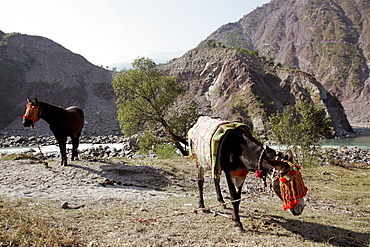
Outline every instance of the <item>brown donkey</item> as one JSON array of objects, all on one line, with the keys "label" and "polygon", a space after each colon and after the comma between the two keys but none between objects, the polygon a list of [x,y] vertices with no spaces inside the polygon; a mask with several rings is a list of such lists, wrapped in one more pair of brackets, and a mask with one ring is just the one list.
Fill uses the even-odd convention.
[{"label": "brown donkey", "polygon": [[62,159],[61,161],[61,165],[67,165],[66,144],[67,140],[67,136],[70,136],[72,143],[72,161],[74,158],[78,158],[78,151],[79,141],[84,123],[84,114],[81,108],[74,106],[70,107],[66,109],[43,102],[39,102],[37,98],[33,101],[27,98],[26,112],[23,116],[23,120],[22,124],[26,127],[32,126],[41,118],[45,120],[48,124],[56,139],[59,145],[60,150]]}]

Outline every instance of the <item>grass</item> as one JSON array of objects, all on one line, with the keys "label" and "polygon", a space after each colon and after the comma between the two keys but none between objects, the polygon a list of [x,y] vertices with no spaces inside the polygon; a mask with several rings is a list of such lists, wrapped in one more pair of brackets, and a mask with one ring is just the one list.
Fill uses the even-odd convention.
[{"label": "grass", "polygon": [[[306,198],[306,208],[301,216],[293,216],[282,210],[282,204],[276,196],[258,196],[244,200],[241,204],[241,218],[247,232],[242,234],[235,232],[231,218],[231,205],[226,209],[216,207],[218,214],[211,213],[193,212],[197,205],[196,171],[193,164],[183,157],[172,159],[142,159],[120,160],[126,162],[131,166],[150,166],[160,170],[162,175],[172,182],[164,190],[177,192],[163,199],[149,200],[143,203],[113,199],[86,202],[85,207],[74,210],[61,209],[59,201],[33,198],[0,198],[0,246],[293,246],[370,246],[370,215],[369,168],[347,168],[336,166],[311,167],[302,170],[306,185],[310,189]],[[206,206],[217,205],[213,187],[208,176],[205,192]],[[257,181],[250,174],[250,181]]]},{"label": "grass", "polygon": [[70,229],[55,221],[47,215],[41,214],[31,206],[32,201],[15,200],[17,201],[9,200],[5,200],[1,202],[0,219],[0,246],[72,246],[76,243],[73,231]]},{"label": "grass", "polygon": [[3,161],[20,160],[33,160],[38,161],[41,159],[37,157],[30,153],[13,153],[15,154],[5,155],[0,156]]}]

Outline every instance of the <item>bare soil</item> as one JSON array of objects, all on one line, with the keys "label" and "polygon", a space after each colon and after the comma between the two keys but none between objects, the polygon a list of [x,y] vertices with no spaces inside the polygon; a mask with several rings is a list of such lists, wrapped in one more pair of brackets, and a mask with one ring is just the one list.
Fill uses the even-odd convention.
[{"label": "bare soil", "polygon": [[[230,203],[226,209],[218,206],[210,176],[206,177],[205,197],[207,206],[212,206],[212,213],[197,211],[197,195],[196,170],[193,163],[184,157],[167,160],[153,159],[113,159],[99,162],[75,161],[65,167],[59,166],[59,160],[50,160],[47,168],[37,160],[5,160],[0,161],[0,246],[370,246],[370,178],[370,171],[369,167],[348,169],[334,166],[307,168],[302,171],[309,193],[306,200],[306,208],[301,216],[293,216],[282,210],[282,205],[279,199],[271,193],[250,197],[249,196],[263,191],[261,181],[251,174],[247,176],[240,213],[246,232],[240,233],[236,231],[230,218],[232,210]],[[228,195],[224,180],[222,184],[225,197]]]}]

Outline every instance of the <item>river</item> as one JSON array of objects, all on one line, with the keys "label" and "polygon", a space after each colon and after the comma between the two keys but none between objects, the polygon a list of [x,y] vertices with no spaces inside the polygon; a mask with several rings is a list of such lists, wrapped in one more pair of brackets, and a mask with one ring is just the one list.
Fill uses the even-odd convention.
[{"label": "river", "polygon": [[355,147],[357,147],[363,149],[370,150],[370,136],[361,136],[359,137],[353,138],[333,139],[327,139],[320,141],[322,145],[322,147],[334,147],[345,146],[350,148]]},{"label": "river", "polygon": [[[357,147],[363,149],[370,150],[370,129],[358,128],[353,128],[358,136],[359,137],[353,138],[331,139],[327,139],[320,141],[322,147],[334,147],[345,146],[349,148]],[[20,147],[0,148],[0,153],[14,153],[23,152],[27,150],[32,149],[39,153],[38,146],[31,146],[29,147]],[[107,146],[118,149],[122,148],[122,143],[100,144],[87,144],[81,143],[79,149],[81,150],[90,148],[94,147],[103,146],[103,147]],[[51,145],[47,146],[41,146],[43,153],[55,152],[59,151],[59,147],[56,145]],[[71,149],[73,147],[69,144],[67,144],[67,148]]]},{"label": "river", "polygon": [[355,147],[367,150],[370,150],[370,129],[368,128],[353,128],[355,132],[358,137],[352,138],[331,139],[327,139],[320,141],[322,147],[334,147],[345,146],[351,148]]}]

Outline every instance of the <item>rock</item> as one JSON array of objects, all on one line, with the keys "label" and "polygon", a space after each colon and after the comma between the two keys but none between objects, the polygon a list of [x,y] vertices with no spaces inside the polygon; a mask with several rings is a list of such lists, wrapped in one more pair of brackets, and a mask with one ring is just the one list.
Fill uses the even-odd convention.
[{"label": "rock", "polygon": [[370,150],[366,150],[355,147],[354,148],[340,147],[339,148],[321,149],[320,153],[322,154],[322,163],[323,165],[332,164],[346,167],[355,165],[356,167],[360,166],[365,168],[370,166]]},{"label": "rock", "polygon": [[[123,137],[122,135],[118,136],[108,135],[110,136],[83,136],[80,141],[80,143],[101,144],[97,147],[93,147],[78,151],[80,152],[79,156],[84,159],[95,161],[103,159],[107,159],[115,157],[121,157],[132,158],[136,154],[139,149],[136,138],[134,140],[127,138]],[[21,136],[0,136],[0,148],[17,147],[33,146],[38,145],[34,138],[28,138]],[[39,136],[38,141],[41,146],[53,145],[57,145],[56,141],[54,136]],[[52,159],[60,157],[60,151],[50,152],[44,154],[46,159]],[[122,144],[122,148],[118,149],[111,147],[105,144],[111,144],[113,143],[118,143]],[[142,155],[141,153],[140,157],[149,157],[156,158],[156,154],[146,155]],[[33,149],[29,149],[24,152],[34,153],[37,151]],[[72,150],[68,149],[67,151],[70,155],[71,151]]]},{"label": "rock", "polygon": [[301,100],[305,100],[324,108],[332,122],[333,131],[332,135],[342,137],[355,135],[347,119],[341,104],[334,94],[330,92],[311,75],[305,72],[297,70],[290,70],[267,64],[256,57],[235,49],[225,48],[216,49],[207,47],[191,49],[181,57],[162,67],[164,74],[177,77],[178,81],[186,85],[186,91],[183,97],[178,100],[177,105],[185,105],[191,101],[195,101],[200,105],[199,114],[209,116],[216,116],[225,119],[236,120],[255,125],[256,129],[263,129],[268,115],[274,112],[283,110],[286,105],[292,105]]}]

